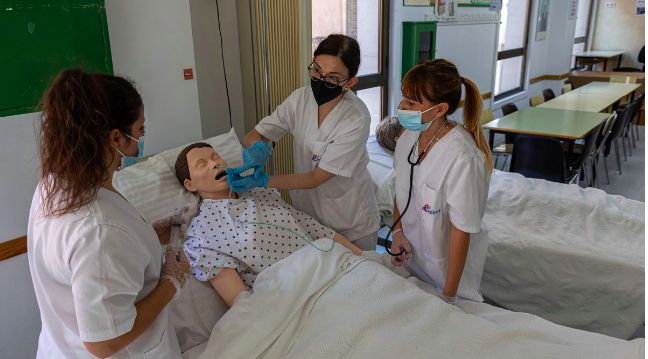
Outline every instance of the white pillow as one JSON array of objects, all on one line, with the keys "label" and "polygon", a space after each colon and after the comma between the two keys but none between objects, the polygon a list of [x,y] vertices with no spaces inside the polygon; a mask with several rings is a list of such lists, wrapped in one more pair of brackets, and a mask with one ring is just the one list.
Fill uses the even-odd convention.
[{"label": "white pillow", "polygon": [[[172,222],[186,225],[197,212],[199,200],[197,196],[187,191],[178,183],[174,167],[177,156],[190,142],[170,150],[165,151],[115,173],[113,179],[113,185],[139,212],[155,226],[167,225]],[[204,142],[210,144],[230,166],[238,166],[242,161],[242,147],[234,130],[232,128],[228,133],[197,142]]]}]

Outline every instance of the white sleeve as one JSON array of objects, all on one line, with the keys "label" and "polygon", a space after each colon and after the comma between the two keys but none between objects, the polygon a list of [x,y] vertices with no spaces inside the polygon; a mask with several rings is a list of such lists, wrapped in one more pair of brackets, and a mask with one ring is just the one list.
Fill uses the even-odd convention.
[{"label": "white sleeve", "polygon": [[343,134],[335,136],[332,142],[328,144],[324,152],[321,156],[318,167],[327,172],[345,177],[351,177],[358,166],[366,166],[368,163],[362,163],[362,159],[368,159],[367,148],[366,149],[369,132],[369,126],[363,126],[354,128],[350,128]]},{"label": "white sleeve", "polygon": [[278,106],[277,107],[272,114],[262,119],[255,127],[256,131],[264,137],[273,142],[277,142],[284,134],[293,132],[295,128],[295,113],[296,103],[298,99],[300,89],[295,91]]},{"label": "white sleeve", "polygon": [[467,233],[478,233],[481,229],[481,220],[484,213],[485,205],[488,193],[488,180],[485,166],[484,159],[479,156],[471,155],[461,155],[449,169],[446,181],[446,197],[449,208],[449,216],[450,220],[455,227]]},{"label": "white sleeve", "polygon": [[137,314],[135,306],[138,294],[143,290],[145,270],[153,258],[151,253],[134,238],[122,229],[108,225],[98,225],[82,233],[78,239],[76,248],[72,250],[69,263],[72,274],[71,282],[74,304],[79,334],[83,342],[94,342],[112,339],[131,331]]}]

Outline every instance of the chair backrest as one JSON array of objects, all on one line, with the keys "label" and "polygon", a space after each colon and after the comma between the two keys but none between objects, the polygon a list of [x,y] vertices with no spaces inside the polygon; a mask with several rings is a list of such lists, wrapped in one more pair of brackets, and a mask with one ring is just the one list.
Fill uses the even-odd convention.
[{"label": "chair backrest", "polygon": [[638,62],[642,63],[643,65],[645,62],[645,44],[640,50],[638,54]]},{"label": "chair backrest", "polygon": [[482,112],[480,119],[480,124],[482,124],[482,125],[493,120],[494,120],[494,116],[493,112],[491,108],[488,108],[483,111]]},{"label": "chair backrest", "polygon": [[537,106],[545,102],[543,96],[534,96],[530,98],[530,105],[533,107]]},{"label": "chair backrest", "polygon": [[625,127],[630,116],[632,109],[633,102],[631,103],[618,113],[617,117],[611,127],[610,132],[605,142],[604,154],[606,157],[609,155],[611,148],[611,143],[622,134]]},{"label": "chair backrest", "polygon": [[582,151],[580,155],[576,161],[572,164],[571,171],[579,171],[587,159],[592,153],[597,140],[603,127],[604,127],[605,123],[601,123],[588,134],[585,138],[585,143]]},{"label": "chair backrest", "polygon": [[566,93],[572,90],[573,88],[572,84],[570,83],[565,83],[562,87],[562,91],[561,89],[562,94]]},{"label": "chair backrest", "polygon": [[555,94],[552,89],[546,89],[542,91],[544,92],[543,93],[544,101],[548,101],[555,98],[556,97]]},{"label": "chair backrest", "polygon": [[550,138],[534,136],[521,135],[516,138],[513,149],[510,168],[510,172],[520,173],[528,178],[537,178],[557,182],[565,182],[565,175],[564,158],[562,146],[559,140]]},{"label": "chair backrest", "polygon": [[509,114],[518,111],[518,110],[517,106],[513,103],[506,103],[508,104],[504,104],[501,109],[503,113],[504,117],[505,116]]},{"label": "chair backrest", "polygon": [[599,153],[603,147],[602,144],[606,143],[608,137],[610,136],[612,128],[619,115],[617,112],[613,112],[606,120],[595,143],[595,147],[593,151],[595,153]]},{"label": "chair backrest", "polygon": [[609,82],[620,83],[624,83],[628,84],[635,81],[632,81],[632,77],[630,76],[623,76],[617,75],[614,75],[610,76]]}]

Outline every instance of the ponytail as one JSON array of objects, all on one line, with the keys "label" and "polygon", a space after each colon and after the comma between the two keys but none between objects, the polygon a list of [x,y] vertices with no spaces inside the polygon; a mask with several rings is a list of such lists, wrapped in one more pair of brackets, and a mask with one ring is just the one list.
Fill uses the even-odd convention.
[{"label": "ponytail", "polygon": [[98,189],[110,176],[109,167],[113,160],[110,156],[108,134],[115,128],[130,135],[130,128],[142,112],[142,99],[130,82],[122,78],[104,74],[89,74],[79,69],[68,69],[62,71],[54,80],[46,92],[42,100],[42,117],[40,133],[38,137],[41,168],[40,176],[43,198],[43,212],[45,216],[60,215],[73,212],[92,201],[95,197]]},{"label": "ponytail", "polygon": [[483,101],[476,84],[469,79],[462,77],[462,81],[465,88],[465,93],[463,117],[464,126],[472,136],[477,146],[484,154],[486,163],[486,167],[489,173],[492,172],[493,166],[493,159],[490,147],[483,133],[480,122]]}]

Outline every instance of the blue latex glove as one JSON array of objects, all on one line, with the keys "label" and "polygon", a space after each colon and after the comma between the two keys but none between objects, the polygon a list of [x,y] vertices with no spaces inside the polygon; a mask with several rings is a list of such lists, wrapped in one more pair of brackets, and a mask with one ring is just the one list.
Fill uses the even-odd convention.
[{"label": "blue latex glove", "polygon": [[227,180],[230,187],[234,192],[241,193],[247,192],[253,188],[262,187],[267,187],[269,179],[268,175],[261,169],[255,169],[254,173],[250,175],[245,177],[241,177],[240,173],[248,169],[241,167],[237,168],[231,169],[229,167],[227,170]]},{"label": "blue latex glove", "polygon": [[246,147],[243,151],[243,157],[244,165],[241,167],[247,169],[251,168],[255,168],[255,171],[263,168],[271,152],[270,146],[264,141],[257,141],[251,147]]}]

